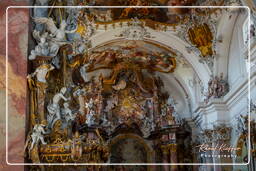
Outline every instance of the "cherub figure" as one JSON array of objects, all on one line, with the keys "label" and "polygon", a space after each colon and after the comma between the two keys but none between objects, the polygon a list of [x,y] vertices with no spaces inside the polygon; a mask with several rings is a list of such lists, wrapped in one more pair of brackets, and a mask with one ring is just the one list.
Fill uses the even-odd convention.
[{"label": "cherub figure", "polygon": [[39,142],[40,142],[45,145],[46,144],[47,144],[44,139],[43,133],[44,134],[46,134],[45,130],[44,129],[44,128],[46,125],[42,123],[43,124],[36,124],[33,129],[32,136],[31,134],[32,141],[31,145],[29,149],[30,150],[31,150],[35,147],[34,146],[39,144]]},{"label": "cherub figure", "polygon": [[50,49],[45,37],[40,37],[38,45],[36,46],[34,50],[32,50],[30,55],[29,56],[29,60],[33,60],[37,57],[35,56],[50,56]]},{"label": "cherub figure", "polygon": [[59,48],[59,46],[55,44],[48,43],[47,41],[48,33],[44,33],[43,35],[40,35],[39,31],[35,31],[37,30],[33,31],[33,36],[37,41],[38,45],[36,46],[34,50],[32,50],[30,55],[29,56],[29,60],[33,60],[37,57],[35,56],[48,56],[52,57],[56,56]]},{"label": "cherub figure", "polygon": [[50,55],[49,54],[50,52],[49,45],[46,41],[46,38],[42,37],[41,36],[39,44],[36,46],[35,50],[44,56]]},{"label": "cherub figure", "polygon": [[72,112],[69,107],[69,104],[66,102],[63,104],[64,108],[62,112],[62,116],[63,115],[67,123],[68,122],[74,120],[75,117],[73,116]]}]

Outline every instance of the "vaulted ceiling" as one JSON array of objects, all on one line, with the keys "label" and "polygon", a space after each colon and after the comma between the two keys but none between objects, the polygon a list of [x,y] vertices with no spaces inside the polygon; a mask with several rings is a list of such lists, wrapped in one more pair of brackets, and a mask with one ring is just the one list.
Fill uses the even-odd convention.
[{"label": "vaulted ceiling", "polygon": [[[185,117],[191,117],[191,112],[205,99],[201,91],[206,91],[208,82],[212,75],[217,75],[223,73],[227,77],[227,66],[231,40],[234,27],[238,19],[238,15],[246,14],[242,10],[236,9],[232,10],[220,9],[216,9],[213,11],[209,11],[203,15],[199,15],[198,11],[193,13],[193,17],[185,18],[189,15],[184,15],[183,21],[179,20],[176,24],[165,21],[160,21],[156,18],[143,18],[143,15],[129,17],[129,14],[126,19],[115,18],[106,22],[102,21],[96,22],[98,30],[91,38],[93,50],[113,48],[118,50],[118,47],[125,46],[131,49],[138,49],[152,54],[159,52],[167,54],[172,52],[177,61],[177,66],[173,73],[163,73],[159,72],[158,74],[164,81],[166,91],[175,99],[178,112]],[[107,13],[108,9],[100,10],[94,10],[93,12]],[[141,18],[139,24],[134,21],[133,17]],[[212,48],[213,54],[209,54],[209,48]],[[137,28],[137,33],[135,33],[133,28]],[[139,38],[133,35],[132,34],[138,34]],[[207,24],[207,28],[201,25]],[[227,28],[232,31],[226,32]],[[144,11],[136,11],[138,13]],[[144,45],[148,46],[147,49]],[[170,17],[168,20],[172,20]],[[206,43],[212,43],[210,45]]]}]

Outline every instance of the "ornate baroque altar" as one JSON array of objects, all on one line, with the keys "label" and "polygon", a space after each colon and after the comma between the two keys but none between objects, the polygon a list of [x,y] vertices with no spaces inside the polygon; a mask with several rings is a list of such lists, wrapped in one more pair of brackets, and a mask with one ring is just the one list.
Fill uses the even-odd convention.
[{"label": "ornate baroque altar", "polygon": [[[191,131],[187,123],[179,118],[172,95],[166,91],[163,79],[157,73],[170,74],[175,71],[177,51],[140,38],[149,36],[144,27],[142,19],[128,17],[131,12],[127,9],[122,11],[126,24],[133,29],[127,30],[114,41],[104,43],[99,46],[93,47],[90,38],[101,24],[100,17],[96,18],[94,13],[85,9],[78,10],[52,9],[46,12],[49,17],[44,16],[46,11],[34,11],[34,27],[33,36],[36,41],[36,45],[30,55],[28,80],[29,102],[27,133],[25,152],[26,161],[32,163],[73,163],[78,165],[88,163],[165,163],[192,162],[193,157],[190,150]],[[177,170],[177,166],[157,166],[153,167],[141,166],[120,166],[116,167],[90,166],[76,166],[76,169],[101,170],[126,170],[130,169],[137,170]],[[55,166],[32,166],[27,169],[48,169],[56,170]],[[68,170],[74,166],[62,166],[60,170]],[[152,22],[156,22],[158,15],[153,16]],[[134,32],[134,28],[142,32]],[[180,167],[181,171],[188,168]],[[158,13],[154,11],[153,15]]]}]

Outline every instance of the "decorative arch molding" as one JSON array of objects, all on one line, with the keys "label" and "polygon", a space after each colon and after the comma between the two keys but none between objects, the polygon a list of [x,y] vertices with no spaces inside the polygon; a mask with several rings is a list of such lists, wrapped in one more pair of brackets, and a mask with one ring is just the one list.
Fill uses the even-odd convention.
[{"label": "decorative arch molding", "polygon": [[[192,100],[192,104],[196,103],[195,102],[194,96],[193,89],[189,89],[188,82],[185,77],[182,76],[182,68],[178,67],[180,68],[176,68],[175,72],[172,74],[175,78],[176,79],[168,78],[171,76],[164,73],[159,73],[160,77],[166,77],[164,78],[168,81],[167,84],[168,84],[167,86],[171,84],[175,85],[176,88],[177,86],[177,89],[180,95],[181,95],[185,103],[188,98]],[[171,47],[161,43],[154,40],[145,39],[147,40],[143,40],[147,43],[155,45],[158,47],[168,51],[171,53],[176,53],[178,57],[176,58],[185,58],[181,56],[180,57],[180,52],[179,52],[175,49],[171,48]],[[93,44],[95,45],[89,50],[91,51],[95,50],[104,46],[109,47],[107,46],[111,46],[112,43],[114,43],[125,40],[126,39],[118,38],[116,39],[114,39],[97,44]],[[190,67],[192,71],[195,72],[195,70],[189,64],[189,69]],[[181,72],[176,69],[181,69]],[[170,81],[171,80],[173,81]],[[173,82],[174,81],[176,82]]]},{"label": "decorative arch molding", "polygon": [[[204,85],[207,85],[209,79],[211,74],[210,70],[206,64],[203,64],[199,62],[199,58],[200,59],[197,55],[192,52],[189,53],[186,48],[189,44],[178,37],[172,32],[158,32],[152,29],[147,28],[147,32],[148,31],[152,37],[144,39],[146,40],[154,42],[176,50],[181,53],[188,62],[189,62],[201,81],[202,81]],[[102,44],[115,40],[125,40],[123,39],[117,38],[117,35],[120,35],[121,32],[125,30],[126,27],[122,28],[117,28],[100,33],[100,32],[91,37],[92,47],[93,48]],[[170,45],[169,42],[175,42],[175,44]]]},{"label": "decorative arch molding", "polygon": [[196,103],[196,98],[195,94],[194,89],[189,87],[189,83],[187,82],[190,80],[185,80],[183,79],[181,74],[180,73],[176,73],[174,74],[178,76],[176,77],[175,78],[175,79],[185,94],[184,95],[186,96],[183,96],[187,99],[190,99],[190,102],[192,105]]}]

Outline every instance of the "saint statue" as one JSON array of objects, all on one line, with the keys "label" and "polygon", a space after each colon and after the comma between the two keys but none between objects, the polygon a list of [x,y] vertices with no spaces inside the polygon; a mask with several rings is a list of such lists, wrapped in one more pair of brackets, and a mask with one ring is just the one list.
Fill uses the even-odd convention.
[{"label": "saint statue", "polygon": [[48,73],[48,72],[54,69],[54,68],[55,67],[50,64],[43,64],[39,66],[35,71],[35,72],[29,75],[28,74],[28,78],[30,78],[36,76],[38,82],[44,83],[48,82],[46,81],[46,77]]},{"label": "saint statue", "polygon": [[68,88],[64,87],[62,88],[61,88],[60,92],[55,94],[52,100],[52,103],[47,106],[47,109],[49,113],[47,118],[48,122],[49,125],[47,125],[51,128],[56,121],[61,119],[60,112],[60,108],[59,103],[62,98],[64,101],[68,101],[70,99],[68,99],[63,95],[66,93],[67,89]]}]

